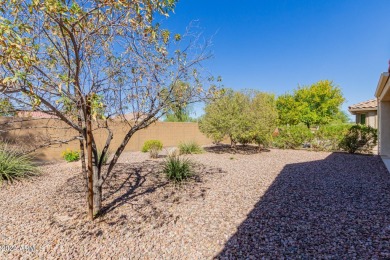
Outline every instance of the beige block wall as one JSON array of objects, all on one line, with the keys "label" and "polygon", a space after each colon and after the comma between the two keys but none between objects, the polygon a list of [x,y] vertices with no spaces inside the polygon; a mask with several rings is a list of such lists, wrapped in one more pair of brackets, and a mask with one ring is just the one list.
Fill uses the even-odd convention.
[{"label": "beige block wall", "polygon": [[[195,141],[201,145],[207,145],[212,144],[212,140],[208,138],[200,132],[197,123],[156,122],[148,127],[135,133],[126,146],[125,151],[140,151],[145,141],[152,139],[157,139],[163,142],[164,147],[177,146],[180,142],[187,141]],[[20,130],[16,130],[2,135],[3,139],[7,139],[19,143],[30,146],[35,144],[42,143],[46,138],[64,140],[69,139],[77,134],[73,129],[52,129],[49,127],[67,127],[65,124],[56,120],[42,119],[23,123],[22,127],[30,127],[30,129]],[[48,148],[41,149],[35,153],[36,157],[43,160],[52,160],[61,159],[61,153],[67,148],[75,150],[79,150],[79,143],[77,140],[61,145],[56,144]],[[111,141],[110,150],[113,151],[119,146],[130,127],[125,123],[119,122],[114,122],[109,125],[113,130],[113,140]],[[95,130],[95,140],[99,148],[104,146],[107,136],[107,132],[103,129]],[[49,128],[43,129],[37,129],[34,127],[44,125]],[[7,120],[3,118],[2,121]]]}]

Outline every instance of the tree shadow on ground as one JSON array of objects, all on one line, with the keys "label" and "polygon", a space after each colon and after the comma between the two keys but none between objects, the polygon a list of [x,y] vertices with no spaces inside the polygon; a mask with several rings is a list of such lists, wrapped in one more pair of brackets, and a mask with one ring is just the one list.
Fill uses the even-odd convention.
[{"label": "tree shadow on ground", "polygon": [[[150,223],[151,226],[158,227],[175,220],[176,217],[167,211],[168,205],[177,204],[189,200],[204,199],[207,189],[201,185],[208,176],[217,173],[223,173],[222,169],[196,164],[192,165],[196,174],[189,180],[185,183],[179,186],[175,185],[168,181],[162,172],[162,162],[155,160],[148,160],[141,163],[123,164],[117,164],[111,178],[107,180],[107,184],[103,186],[104,190],[103,207],[100,216],[110,219],[106,222],[110,225],[115,225],[126,222],[126,219],[130,218],[135,219],[134,228],[141,223]],[[118,215],[109,214],[113,212],[120,213]]]},{"label": "tree shadow on ground", "polygon": [[281,258],[316,259],[390,258],[390,176],[379,156],[364,156],[339,153],[333,153],[324,160],[286,165],[266,192],[248,215],[246,220],[239,226],[237,232],[229,239],[224,248],[215,258],[220,259],[276,259]]},{"label": "tree shadow on ground", "polygon": [[[111,175],[103,185],[103,206],[96,222],[105,223],[111,226],[124,225],[130,231],[138,235],[141,235],[140,227],[155,228],[163,225],[175,220],[177,216],[174,216],[166,210],[172,205],[186,201],[200,199],[204,199],[207,189],[202,184],[209,176],[218,173],[223,173],[222,169],[196,164],[194,165],[195,175],[185,183],[179,186],[173,184],[169,182],[161,171],[162,167],[162,160],[145,160],[147,161],[135,163],[117,163]],[[85,218],[85,191],[86,182],[85,178],[80,174],[69,179],[57,193],[58,195],[57,200],[72,201],[73,204],[66,206],[67,215],[72,216],[76,215],[80,219]]]},{"label": "tree shadow on ground", "polygon": [[261,149],[259,152],[259,148],[258,146],[250,145],[238,145],[234,148],[230,146],[232,145],[223,144],[218,144],[216,145],[207,147],[203,147],[206,152],[220,154],[244,154],[248,155],[252,154],[256,154],[260,152],[268,152],[271,150],[265,149]]},{"label": "tree shadow on ground", "polygon": [[117,164],[111,176],[106,181],[103,187],[104,193],[103,201],[106,202],[101,211],[101,215],[104,215],[125,204],[139,196],[155,192],[156,190],[169,184],[169,182],[163,179],[160,175],[161,162],[150,160],[141,163],[125,164]]}]

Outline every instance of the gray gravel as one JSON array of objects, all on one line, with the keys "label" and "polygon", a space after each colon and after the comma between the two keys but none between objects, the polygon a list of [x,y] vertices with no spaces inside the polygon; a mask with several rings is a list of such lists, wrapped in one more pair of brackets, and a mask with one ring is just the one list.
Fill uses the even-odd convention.
[{"label": "gray gravel", "polygon": [[93,223],[86,221],[84,181],[79,172],[77,163],[62,163],[43,167],[44,175],[17,184],[0,188],[0,247],[0,258],[83,259],[155,259],[161,259],[262,258],[346,258],[390,258],[390,176],[379,157],[343,154],[336,154],[286,150],[273,150],[259,154],[223,154],[209,153],[188,156],[198,164],[197,169],[199,176],[181,187],[171,186],[160,173],[162,159],[150,160],[145,153],[128,153],[123,156],[113,176],[105,186],[104,215]]}]

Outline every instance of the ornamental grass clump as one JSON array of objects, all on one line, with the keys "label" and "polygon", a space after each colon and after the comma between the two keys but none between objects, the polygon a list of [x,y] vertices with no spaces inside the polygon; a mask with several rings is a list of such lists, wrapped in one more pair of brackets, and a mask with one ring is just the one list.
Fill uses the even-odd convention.
[{"label": "ornamental grass clump", "polygon": [[179,148],[180,154],[200,154],[204,152],[204,151],[200,145],[193,141],[189,141],[191,142],[184,142],[179,144]]},{"label": "ornamental grass clump", "polygon": [[8,144],[0,144],[0,184],[6,181],[11,183],[16,180],[22,178],[38,174],[39,172],[38,168],[34,165],[30,156],[19,153],[16,149],[11,148]]},{"label": "ornamental grass clump", "polygon": [[163,170],[163,172],[169,180],[177,184],[179,184],[186,180],[192,176],[193,176],[192,163],[188,158],[183,158],[179,156],[175,155],[173,156],[168,156],[164,163]]}]

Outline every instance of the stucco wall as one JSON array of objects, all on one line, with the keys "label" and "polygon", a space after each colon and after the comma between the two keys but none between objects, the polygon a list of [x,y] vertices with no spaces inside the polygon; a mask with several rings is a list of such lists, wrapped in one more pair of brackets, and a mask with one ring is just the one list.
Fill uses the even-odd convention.
[{"label": "stucco wall", "polygon": [[378,120],[377,111],[367,111],[365,112],[357,113],[355,117],[356,118],[355,122],[358,124],[362,123],[361,122],[361,114],[365,114],[366,116],[366,122],[365,124],[374,128],[378,128]]},{"label": "stucco wall", "polygon": [[[162,141],[165,147],[176,146],[181,142],[186,141],[195,141],[201,145],[207,145],[212,143],[212,140],[208,138],[199,131],[197,123],[183,123],[157,122],[144,129],[136,132],[127,145],[124,151],[139,151],[146,140],[155,139]],[[67,139],[76,135],[76,131],[69,129],[58,129],[67,125],[57,120],[43,119],[24,123],[22,127],[30,127],[30,129],[24,130],[17,130],[1,135],[5,139],[12,140],[22,144],[29,145],[36,143],[41,143],[49,137],[52,139]],[[39,150],[35,155],[37,158],[45,160],[53,160],[61,158],[61,153],[67,148],[79,150],[79,142],[76,140],[67,144],[59,145],[53,145],[52,147]],[[127,124],[118,122],[110,123],[114,133],[114,137],[111,143],[111,150],[115,151],[123,139],[129,128]],[[98,146],[102,147],[106,140],[107,135],[106,130],[101,129],[95,131],[95,139]],[[35,129],[34,127],[40,125],[45,125],[49,127],[57,127],[57,129]],[[7,120],[3,118],[0,121]]]},{"label": "stucco wall", "polygon": [[380,122],[379,129],[379,150],[381,155],[390,156],[390,116],[389,118],[390,112],[390,101],[383,101],[379,102],[379,118]]}]

